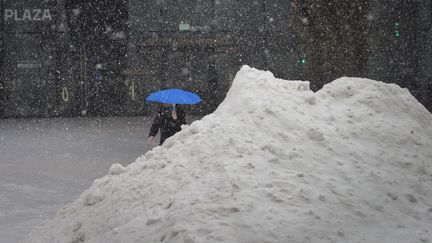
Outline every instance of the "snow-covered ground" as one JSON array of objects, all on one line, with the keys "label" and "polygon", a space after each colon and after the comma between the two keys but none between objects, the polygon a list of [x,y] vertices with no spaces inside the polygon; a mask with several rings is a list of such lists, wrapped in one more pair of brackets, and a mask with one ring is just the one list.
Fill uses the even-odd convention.
[{"label": "snow-covered ground", "polygon": [[214,113],[184,128],[161,147],[157,147],[128,166],[113,165],[107,175],[99,179],[76,200],[58,211],[52,220],[37,228],[27,237],[26,242],[175,242],[181,243],[226,242],[262,243],[267,242],[430,242],[432,219],[432,115],[407,92],[395,85],[365,79],[341,78],[327,85],[317,93],[310,92],[308,82],[279,80],[271,74],[244,66],[237,75],[227,97]]},{"label": "snow-covered ground", "polygon": [[148,133],[151,118],[131,117],[129,118],[76,118],[54,119],[14,119],[0,120],[0,243],[15,243],[23,239],[33,227],[40,225],[42,221],[53,218],[56,211],[66,203],[75,200],[83,190],[89,187],[94,180],[106,174],[112,163],[119,163],[126,165],[134,161],[139,156],[151,149],[146,142],[146,137]]}]

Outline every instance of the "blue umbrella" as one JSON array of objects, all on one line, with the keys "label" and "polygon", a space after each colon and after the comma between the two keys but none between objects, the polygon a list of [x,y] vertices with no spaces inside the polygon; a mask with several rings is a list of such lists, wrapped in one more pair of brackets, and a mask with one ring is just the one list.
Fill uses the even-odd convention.
[{"label": "blue umbrella", "polygon": [[201,102],[201,98],[196,94],[191,92],[179,89],[165,89],[167,90],[163,90],[152,93],[146,98],[146,101],[151,102],[165,103],[172,104],[196,104],[200,102]]}]

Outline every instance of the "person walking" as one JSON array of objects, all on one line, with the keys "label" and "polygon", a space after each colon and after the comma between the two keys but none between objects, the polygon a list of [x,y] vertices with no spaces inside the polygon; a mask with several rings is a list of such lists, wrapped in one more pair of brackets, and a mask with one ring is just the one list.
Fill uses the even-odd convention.
[{"label": "person walking", "polygon": [[149,144],[154,144],[154,139],[160,130],[160,140],[159,145],[162,145],[166,139],[172,136],[176,133],[181,130],[181,125],[186,125],[186,115],[184,111],[180,105],[163,103],[161,105],[157,115],[155,117],[149,133],[148,140]]}]

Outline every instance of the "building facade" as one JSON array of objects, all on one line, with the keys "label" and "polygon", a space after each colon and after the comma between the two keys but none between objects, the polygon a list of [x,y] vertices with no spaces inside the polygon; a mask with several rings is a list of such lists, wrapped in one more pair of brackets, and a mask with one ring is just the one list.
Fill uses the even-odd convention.
[{"label": "building facade", "polygon": [[198,105],[186,107],[190,113],[205,114],[213,111],[224,98],[239,67],[244,64],[271,71],[279,78],[310,80],[315,89],[339,76],[362,76],[395,83],[408,88],[424,104],[430,107],[432,65],[430,44],[432,37],[430,22],[431,7],[429,2],[403,0],[384,3],[380,1],[342,3],[322,7],[318,1],[255,0],[251,1],[225,0],[152,0],[148,1],[132,0],[43,0],[0,0],[1,19],[0,28],[0,117],[11,117],[139,115],[151,112],[156,107],[143,101],[149,93],[165,88],[177,87],[197,92],[204,100]]},{"label": "building facade", "polygon": [[371,12],[373,17],[370,21],[371,27],[368,43],[370,50],[368,57],[368,77],[379,80],[396,83],[402,87],[408,88],[415,97],[426,107],[432,111],[432,17],[432,5],[430,1],[426,0],[417,1],[411,0],[400,1],[395,0],[383,2],[377,0],[371,2]]}]

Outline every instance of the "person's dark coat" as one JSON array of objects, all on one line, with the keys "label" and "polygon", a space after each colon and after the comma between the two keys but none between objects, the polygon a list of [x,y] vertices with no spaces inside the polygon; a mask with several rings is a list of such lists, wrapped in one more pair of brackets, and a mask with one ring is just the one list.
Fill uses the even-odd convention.
[{"label": "person's dark coat", "polygon": [[160,129],[161,134],[160,139],[160,145],[162,145],[165,140],[181,130],[181,125],[186,124],[186,118],[184,110],[178,105],[176,105],[176,110],[177,118],[178,119],[174,120],[171,113],[172,111],[172,107],[161,107],[159,110],[157,115],[154,120],[150,130],[149,137],[151,136],[155,137]]}]

